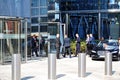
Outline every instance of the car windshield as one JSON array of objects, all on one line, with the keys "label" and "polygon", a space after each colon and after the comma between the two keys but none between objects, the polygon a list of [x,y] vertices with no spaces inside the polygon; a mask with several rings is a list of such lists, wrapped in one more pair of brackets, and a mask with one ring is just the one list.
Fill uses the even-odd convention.
[{"label": "car windshield", "polygon": [[114,46],[118,45],[117,44],[116,42],[108,42],[107,45]]},{"label": "car windshield", "polygon": [[100,47],[103,47],[103,44],[106,44],[110,46],[117,46],[118,44],[118,42],[116,41],[112,41],[104,40],[106,41],[102,41],[98,43],[99,48]]}]

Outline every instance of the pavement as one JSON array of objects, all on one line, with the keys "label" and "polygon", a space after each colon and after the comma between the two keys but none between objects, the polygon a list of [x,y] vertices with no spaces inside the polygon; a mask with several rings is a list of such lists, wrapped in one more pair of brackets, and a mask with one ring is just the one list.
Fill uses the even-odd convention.
[{"label": "pavement", "polygon": [[[112,64],[112,74],[111,76],[107,75],[105,75],[105,62],[103,61],[96,61],[90,60],[92,59],[88,56],[86,56],[86,76],[84,77],[78,77],[78,57],[74,57],[70,58],[69,57],[58,59],[56,61],[56,80],[120,80],[120,61],[113,61]],[[21,80],[48,80],[48,58],[46,57],[40,58],[42,57],[39,57],[36,59],[37,58],[30,60],[29,59],[27,63],[22,62],[21,67]],[[0,65],[0,80],[12,80],[12,74],[11,70],[12,68],[11,64],[6,64],[8,65]]]}]

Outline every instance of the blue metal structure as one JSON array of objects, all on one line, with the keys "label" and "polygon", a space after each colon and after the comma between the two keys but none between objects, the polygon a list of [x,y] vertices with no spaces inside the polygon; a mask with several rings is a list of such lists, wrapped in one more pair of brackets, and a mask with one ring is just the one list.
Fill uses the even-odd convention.
[{"label": "blue metal structure", "polygon": [[[111,21],[112,17],[114,20],[116,16],[117,20],[119,18],[119,14],[116,13],[119,13],[120,11],[119,12],[120,4],[119,6],[120,1],[118,0],[59,0],[60,6],[61,15],[62,19],[62,22],[68,24],[69,30],[68,29],[69,37],[74,38],[75,38],[75,34],[78,33],[79,33],[79,36],[83,39],[87,38],[86,37],[86,34],[92,33],[93,35],[96,39],[103,37],[106,39],[107,38],[109,38],[110,34],[110,30],[109,26],[111,25]],[[66,15],[64,14],[68,14],[69,16],[69,21],[70,22],[66,23]],[[97,15],[100,13],[100,16]],[[115,12],[116,14],[114,14]],[[113,11],[114,10],[116,11]]]}]

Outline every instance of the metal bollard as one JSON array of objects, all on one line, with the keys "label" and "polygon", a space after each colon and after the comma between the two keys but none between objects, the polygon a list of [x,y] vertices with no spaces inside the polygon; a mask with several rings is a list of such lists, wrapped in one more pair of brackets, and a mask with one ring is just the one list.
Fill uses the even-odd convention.
[{"label": "metal bollard", "polygon": [[12,80],[22,80],[20,79],[21,77],[21,61],[20,54],[13,54],[12,59]]},{"label": "metal bollard", "polygon": [[51,80],[55,80],[56,78],[56,54],[55,53],[52,53],[48,54],[48,79]]},{"label": "metal bollard", "polygon": [[79,53],[78,56],[78,77],[85,77],[86,73],[86,54],[84,53]]},{"label": "metal bollard", "polygon": [[108,51],[106,51],[105,56],[105,75],[112,75],[112,53],[111,53]]}]

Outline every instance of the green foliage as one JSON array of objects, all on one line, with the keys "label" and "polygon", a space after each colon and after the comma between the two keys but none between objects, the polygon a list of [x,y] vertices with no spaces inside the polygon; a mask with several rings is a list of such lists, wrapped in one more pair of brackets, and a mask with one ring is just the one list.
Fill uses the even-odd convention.
[{"label": "green foliage", "polygon": [[[76,50],[76,43],[73,39],[73,42],[72,40],[70,45],[72,53],[75,54]],[[81,52],[86,52],[86,42],[85,41],[81,41],[80,47],[81,46],[80,48]]]},{"label": "green foliage", "polygon": [[86,42],[85,41],[81,41],[81,50],[80,48],[81,52],[86,52]]}]

